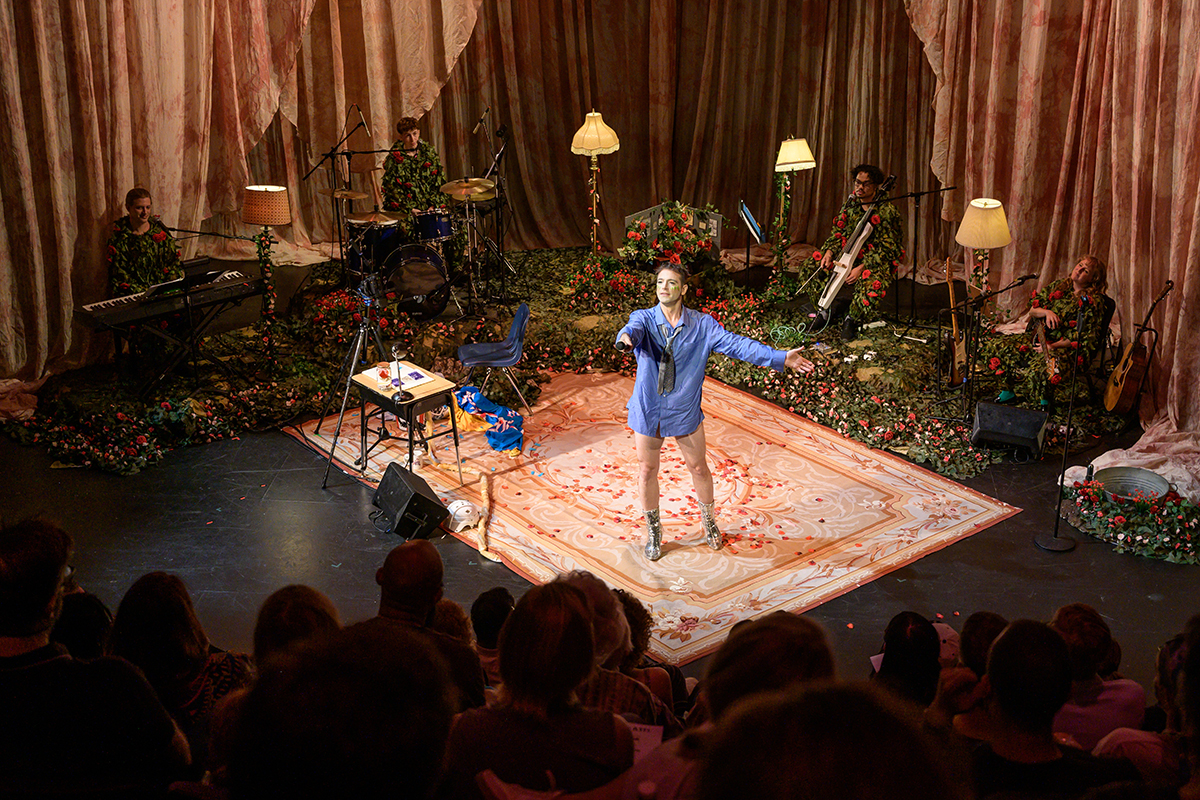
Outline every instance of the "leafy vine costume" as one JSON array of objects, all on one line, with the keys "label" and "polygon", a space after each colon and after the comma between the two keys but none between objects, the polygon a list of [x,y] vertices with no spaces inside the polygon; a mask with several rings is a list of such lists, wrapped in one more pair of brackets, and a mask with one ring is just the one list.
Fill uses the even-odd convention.
[{"label": "leafy vine costume", "polygon": [[123,217],[113,223],[107,249],[110,279],[110,292],[113,297],[121,297],[142,291],[153,285],[183,277],[179,254],[175,240],[163,226],[158,217],[150,217],[150,228],[142,235],[134,233],[128,217]]},{"label": "leafy vine costume", "polygon": [[397,140],[392,146],[392,151],[385,160],[383,183],[384,206],[387,211],[401,214],[399,224],[407,239],[411,239],[415,224],[410,212],[427,210],[431,208],[445,210],[447,197],[439,188],[446,182],[445,173],[436,150],[428,141],[420,141],[415,152],[403,151],[401,141]]},{"label": "leafy vine costume", "polygon": [[[877,195],[871,221],[874,229],[861,249],[854,265],[864,267],[861,276],[852,286],[853,294],[849,311],[850,316],[860,321],[867,321],[878,318],[880,304],[893,280],[894,274],[903,255],[900,213],[881,190]],[[813,256],[812,260],[801,263],[799,280],[803,283],[818,269],[824,252],[830,249],[836,257],[842,252],[864,213],[864,206],[851,194],[844,203],[834,221],[830,235]],[[826,284],[819,279],[813,279],[806,290],[815,304],[818,300]]]},{"label": "leafy vine costume", "polygon": [[1101,292],[1086,292],[1091,301],[1082,304],[1073,291],[1073,283],[1069,277],[1061,279],[1038,291],[1031,300],[1031,308],[1047,308],[1061,318],[1058,327],[1052,330],[1046,327],[1046,340],[1050,343],[1065,340],[1072,342],[1071,348],[1055,348],[1048,354],[1056,361],[1056,370],[1051,374],[1046,354],[1033,351],[1034,337],[1031,332],[1014,335],[993,335],[983,341],[980,352],[987,372],[1003,379],[1006,388],[1029,400],[1047,399],[1052,387],[1069,380],[1076,365],[1086,366],[1091,363],[1106,335],[1101,326],[1104,302]]}]

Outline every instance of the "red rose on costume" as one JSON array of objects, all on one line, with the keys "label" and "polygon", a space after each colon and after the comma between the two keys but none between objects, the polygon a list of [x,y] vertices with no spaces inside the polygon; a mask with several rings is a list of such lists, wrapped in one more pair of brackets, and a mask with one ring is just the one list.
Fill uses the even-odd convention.
[{"label": "red rose on costume", "polygon": [[671,252],[668,258],[669,262],[673,264],[680,264],[681,260],[679,254],[676,252]]},{"label": "red rose on costume", "polygon": [[864,307],[868,307],[870,306],[870,302],[868,299],[864,298],[862,301],[862,303]]},{"label": "red rose on costume", "polygon": [[1019,346],[1018,351],[1023,353],[1028,352],[1029,352],[1030,348],[1028,345],[1023,344]]},{"label": "red rose on costume", "polygon": [[1000,359],[996,357],[992,357],[989,361],[989,366],[991,369],[995,369],[999,367],[1001,363]]},{"label": "red rose on costume", "polygon": [[1040,303],[1038,299],[1036,297],[1031,300],[1031,306],[1032,308],[1036,308],[1040,307]]},{"label": "red rose on costume", "polygon": [[166,240],[167,236],[166,232],[160,231],[152,234],[152,239],[156,242],[160,243]]},{"label": "red rose on costume", "polygon": [[872,284],[872,288],[878,291],[881,287],[881,281],[877,280],[875,280]]},{"label": "red rose on costume", "polygon": [[1050,300],[1057,300],[1062,298],[1063,294],[1061,290],[1057,290],[1050,294]]},{"label": "red rose on costume", "polygon": [[427,168],[432,166],[431,162],[426,161],[425,163],[424,161],[424,166],[427,167]]},{"label": "red rose on costume", "polygon": [[880,216],[878,214],[874,214],[870,219],[871,225],[876,226],[880,224],[881,220]]},{"label": "red rose on costume", "polygon": [[820,251],[814,251],[812,255],[813,260],[820,261],[823,256]]},{"label": "red rose on costume", "polygon": [[1074,328],[1076,325],[1076,320],[1073,319],[1068,321],[1068,326]]},{"label": "red rose on costume", "polygon": [[1085,360],[1083,356],[1077,356],[1077,364],[1082,366],[1085,362]]},{"label": "red rose on costume", "polygon": [[877,292],[871,291],[867,293],[869,297],[877,297]]},{"label": "red rose on costume", "polygon": [[867,269],[865,269],[862,273],[861,277],[865,279],[870,278],[871,274],[871,270]]},{"label": "red rose on costume", "polygon": [[1062,378],[1060,374],[1056,374],[1050,377],[1050,383],[1056,385],[1061,382]]}]

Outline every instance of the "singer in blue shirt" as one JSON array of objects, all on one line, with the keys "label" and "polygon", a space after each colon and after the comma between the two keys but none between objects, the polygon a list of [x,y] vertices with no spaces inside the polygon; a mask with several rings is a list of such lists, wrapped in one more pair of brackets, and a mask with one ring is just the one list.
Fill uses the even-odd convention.
[{"label": "singer in blue shirt", "polygon": [[708,546],[717,551],[722,547],[722,535],[715,522],[713,482],[707,463],[701,399],[706,363],[712,351],[779,371],[789,368],[810,373],[814,364],[801,356],[798,348],[786,352],[726,331],[712,316],[684,307],[688,273],[686,266],[666,262],[657,269],[656,280],[657,307],[634,311],[617,336],[616,347],[634,351],[637,367],[634,391],[628,403],[628,423],[634,432],[639,464],[639,491],[649,532],[644,554],[653,562],[661,556],[662,527],[660,518],[658,473],[663,439],[668,436],[675,437],[693,481]]}]

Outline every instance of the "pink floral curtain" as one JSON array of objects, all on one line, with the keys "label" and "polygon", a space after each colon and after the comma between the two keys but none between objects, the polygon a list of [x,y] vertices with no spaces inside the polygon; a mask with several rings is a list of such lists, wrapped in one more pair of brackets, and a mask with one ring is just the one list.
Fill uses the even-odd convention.
[{"label": "pink floral curtain", "polygon": [[[1200,390],[1196,377],[1200,361],[1193,339],[1200,319],[1200,278],[1192,267],[1200,256],[1200,193],[1200,139],[1195,132],[1200,110],[1200,5],[1182,0],[907,0],[908,11],[936,77],[933,170],[943,181],[960,185],[941,211],[945,220],[959,219],[964,204],[976,196],[1003,200],[1015,241],[993,255],[993,280],[1004,281],[1026,272],[1039,272],[1043,285],[1064,274],[1079,254],[1094,252],[1109,264],[1109,294],[1116,300],[1126,338],[1170,278],[1176,287],[1152,320],[1162,334],[1142,415],[1151,415],[1154,396],[1176,430],[1200,430]],[[1028,293],[1011,299],[1023,304]]]}]

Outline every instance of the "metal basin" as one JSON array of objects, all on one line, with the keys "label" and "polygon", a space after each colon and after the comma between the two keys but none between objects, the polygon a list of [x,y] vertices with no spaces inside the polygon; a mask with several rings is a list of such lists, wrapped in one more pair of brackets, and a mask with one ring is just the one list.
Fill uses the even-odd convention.
[{"label": "metal basin", "polygon": [[1100,469],[1094,473],[1093,479],[1103,484],[1105,493],[1110,501],[1120,500],[1130,501],[1140,494],[1142,498],[1149,499],[1167,494],[1171,488],[1169,481],[1161,475],[1143,468],[1122,466]]}]

